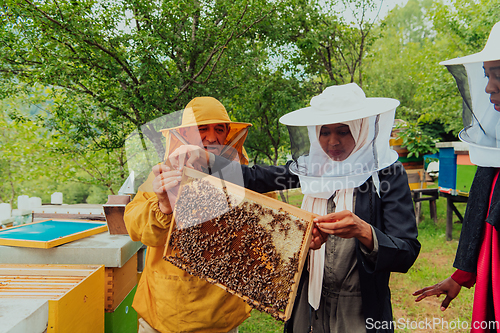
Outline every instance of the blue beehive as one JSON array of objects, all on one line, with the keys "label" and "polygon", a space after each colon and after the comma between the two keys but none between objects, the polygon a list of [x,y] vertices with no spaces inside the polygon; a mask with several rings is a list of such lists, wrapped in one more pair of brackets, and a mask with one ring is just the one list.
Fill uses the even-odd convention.
[{"label": "blue beehive", "polygon": [[454,151],[453,147],[447,148],[439,148],[439,174],[438,183],[439,187],[453,189],[457,188],[456,187],[457,158]]},{"label": "blue beehive", "polygon": [[445,190],[451,190],[452,195],[468,195],[477,167],[470,161],[469,152],[469,146],[465,142],[445,142],[437,143],[436,146],[439,150],[439,187]]}]

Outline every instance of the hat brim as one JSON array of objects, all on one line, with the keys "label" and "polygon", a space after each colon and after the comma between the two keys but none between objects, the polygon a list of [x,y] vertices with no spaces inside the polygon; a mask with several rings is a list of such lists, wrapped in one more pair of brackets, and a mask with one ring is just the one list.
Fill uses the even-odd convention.
[{"label": "hat brim", "polygon": [[480,145],[475,142],[468,136],[466,131],[462,128],[458,136],[461,141],[467,143],[469,146],[469,154],[471,162],[476,165],[483,167],[493,167],[497,168],[500,167],[499,160],[500,162],[500,148]]},{"label": "hat brim", "polygon": [[283,124],[289,126],[313,126],[338,123],[365,118],[390,111],[395,109],[400,103],[398,100],[390,98],[367,98],[364,104],[359,109],[353,110],[347,110],[341,113],[333,108],[329,111],[320,110],[312,107],[303,108],[289,113],[281,117],[279,121]]},{"label": "hat brim", "polygon": [[493,52],[493,50],[483,50],[483,51],[470,55],[456,58],[440,62],[439,64],[447,66],[448,65],[456,65],[472,63],[489,61],[493,61],[500,60],[500,53],[496,52]]},{"label": "hat brim", "polygon": [[236,126],[237,128],[242,129],[247,127],[251,127],[253,125],[250,123],[237,122],[229,121],[215,121],[212,120],[208,121],[202,121],[195,124],[187,124],[174,127],[160,130],[160,132],[167,132],[173,130],[184,128],[188,128],[189,127],[206,125],[213,124],[221,124],[225,123]]}]

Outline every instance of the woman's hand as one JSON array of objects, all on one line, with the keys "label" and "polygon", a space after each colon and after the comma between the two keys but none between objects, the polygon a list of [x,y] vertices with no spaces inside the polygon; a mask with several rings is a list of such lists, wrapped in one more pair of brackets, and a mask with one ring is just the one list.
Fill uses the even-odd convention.
[{"label": "woman's hand", "polygon": [[320,246],[327,241],[328,235],[320,230],[315,226],[313,228],[311,242],[309,248],[313,250],[317,250],[322,247]]},{"label": "woman's hand", "polygon": [[210,153],[203,148],[195,145],[183,145],[170,154],[168,158],[171,164],[174,169],[181,170],[185,166],[195,169],[200,169],[200,167],[206,167],[208,165]]},{"label": "woman's hand", "polygon": [[174,198],[175,192],[180,182],[181,178],[181,172],[178,170],[172,170],[167,166],[163,163],[153,166],[152,170],[155,176],[152,183],[153,189],[158,198],[159,205],[159,209],[165,214],[172,214],[172,206],[169,199],[169,192]]},{"label": "woman's hand", "polygon": [[419,296],[415,300],[415,302],[418,302],[429,296],[435,295],[438,297],[443,294],[447,294],[445,298],[441,304],[440,311],[445,311],[449,305],[452,300],[457,297],[462,287],[450,277],[434,285],[416,291],[411,295],[415,296]]},{"label": "woman's hand", "polygon": [[356,238],[370,251],[372,251],[374,246],[372,231],[371,226],[356,215],[348,210],[329,214],[315,218],[314,220],[319,230],[323,232],[323,233],[335,235],[342,238]]}]

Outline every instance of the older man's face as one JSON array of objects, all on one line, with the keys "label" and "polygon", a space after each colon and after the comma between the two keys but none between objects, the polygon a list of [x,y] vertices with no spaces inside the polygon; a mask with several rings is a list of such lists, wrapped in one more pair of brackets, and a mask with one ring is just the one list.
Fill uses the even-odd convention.
[{"label": "older man's face", "polygon": [[223,146],[226,138],[229,132],[228,124],[221,123],[217,124],[200,125],[197,129],[196,127],[186,128],[184,136],[190,144],[194,144],[204,148],[208,151],[216,155],[220,155]]},{"label": "older man's face", "polygon": [[484,62],[483,66],[485,75],[488,79],[488,83],[485,89],[486,93],[490,94],[490,101],[494,106],[495,110],[500,112],[500,60],[494,61]]}]

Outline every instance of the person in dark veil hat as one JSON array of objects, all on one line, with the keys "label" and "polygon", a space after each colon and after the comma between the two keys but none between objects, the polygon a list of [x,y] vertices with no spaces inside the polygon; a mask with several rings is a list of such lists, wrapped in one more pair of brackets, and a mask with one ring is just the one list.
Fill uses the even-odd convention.
[{"label": "person in dark veil hat", "polygon": [[[421,289],[413,293],[418,302],[429,296],[445,294],[446,296],[440,307],[442,311],[446,310],[452,300],[458,296],[462,286],[469,288],[475,285],[474,299],[471,328],[473,332],[499,331],[498,322],[500,318],[500,183],[498,179],[500,167],[500,21],[494,25],[483,51],[475,54],[442,62],[455,78],[463,100],[463,116],[464,128],[459,135],[460,139],[469,144],[470,161],[478,166],[470,191],[457,251],[453,266],[457,269],[453,275],[435,285]],[[495,327],[485,327],[485,323],[496,323]]]}]

